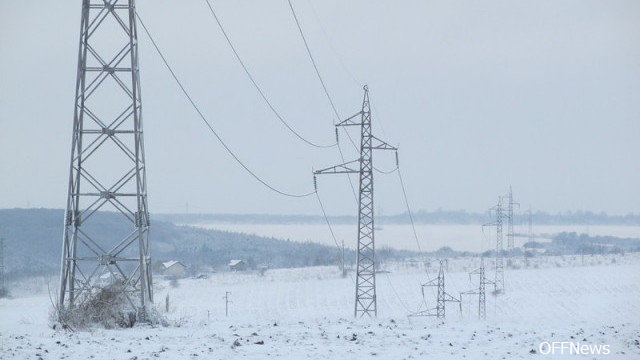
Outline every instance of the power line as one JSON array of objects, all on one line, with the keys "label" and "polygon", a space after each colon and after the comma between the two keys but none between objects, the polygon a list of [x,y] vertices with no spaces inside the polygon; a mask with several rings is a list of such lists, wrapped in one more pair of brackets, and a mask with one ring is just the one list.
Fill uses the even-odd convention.
[{"label": "power line", "polygon": [[[342,119],[338,112],[336,107],[330,94],[328,91],[326,84],[321,74],[314,58],[303,30],[294,8],[290,0],[287,0],[294,19],[302,39],[309,58],[314,68],[316,74],[322,86],[324,92],[336,117],[336,121],[340,122]],[[350,174],[346,174],[356,203],[358,203],[359,200],[356,193]],[[343,128],[343,130],[356,152],[359,152],[360,150],[346,129]],[[340,141],[336,141],[340,156],[343,163],[345,162],[344,154],[339,142]]]},{"label": "power line", "polygon": [[[317,189],[317,184],[315,176],[314,177],[315,194],[322,212],[325,221],[328,227],[334,242],[339,251],[343,251],[345,249],[339,245],[338,241],[332,226],[330,222],[323,203],[320,197],[319,193]],[[351,274],[349,277],[355,286],[355,280]],[[343,273],[344,271],[344,258],[343,260]]]},{"label": "power line", "polygon": [[283,196],[298,198],[307,197],[313,195],[313,191],[307,193],[297,194],[289,193],[278,189],[268,183],[251,170],[248,166],[244,164],[234,152],[230,148],[213,127],[198,107],[185,88],[168,62],[147,28],[138,13],[136,11],[136,15],[146,34],[149,38],[156,51],[161,58],[165,66],[171,74],[173,78],[176,82],[189,102],[207,127],[227,152],[241,167],[255,179],[267,188]]},{"label": "power line", "polygon": [[317,144],[305,138],[299,133],[288,123],[284,119],[272,104],[249,70],[236,49],[228,34],[224,28],[221,21],[212,6],[209,0],[205,0],[212,15],[225,38],[236,59],[243,69],[252,84],[272,112],[285,127],[298,138],[309,145],[318,148],[329,148],[337,146],[337,142],[332,144],[326,145]]},{"label": "power line", "polygon": [[291,0],[287,0],[298,29],[303,41],[309,57],[312,63],[315,70],[317,76],[322,85],[324,91],[327,97],[336,116],[337,121],[340,121],[341,117],[339,115],[332,98],[329,93],[327,89],[326,85],[320,73],[315,60],[313,56],[299,21],[293,6]]},{"label": "power line", "polygon": [[386,271],[385,273],[386,277],[389,283],[390,287],[402,306],[407,312],[411,312],[411,311],[406,305],[393,285],[393,283],[390,278],[388,273]]},{"label": "power line", "polygon": [[[409,203],[406,189],[402,175],[399,166],[399,158],[396,152],[396,168],[399,179],[400,184],[402,189],[403,197],[409,218],[414,238],[416,242],[418,250],[422,257],[423,265],[424,263],[426,273],[428,278],[431,278],[429,270],[427,266],[426,267],[427,259],[422,250],[416,228],[412,210]],[[432,288],[431,290],[433,293],[434,291]]]},{"label": "power line", "polygon": [[402,190],[404,200],[408,213],[413,233],[419,252],[423,254],[419,239],[417,233],[414,220],[411,209],[409,203],[407,194],[403,179],[401,172],[399,168],[399,161],[397,164],[397,171],[400,183]]},{"label": "power line", "polygon": [[[355,188],[351,179],[351,175],[347,173],[347,177],[353,197],[355,202],[358,203],[359,200],[357,194],[356,196]],[[339,145],[337,147],[339,152],[340,158],[343,163],[345,162],[345,159],[343,151],[338,140],[337,144]],[[346,130],[347,129],[343,129],[346,133],[349,137],[348,131],[347,133]],[[336,132],[336,137],[338,137],[338,132]]]},{"label": "power line", "polygon": [[[333,240],[337,248],[340,250],[340,246],[338,242],[332,227],[329,220],[322,201],[316,188],[315,194],[319,204],[326,223],[328,227],[331,234]],[[316,184],[316,179],[314,175],[314,184]]]},{"label": "power line", "polygon": [[343,69],[347,75],[349,75],[354,83],[359,86],[362,86],[362,82],[356,79],[356,78],[346,65],[342,57],[335,48],[332,44],[330,37],[325,28],[322,24],[322,22],[311,0],[307,0],[307,1],[318,24],[329,46],[336,56]]},{"label": "power line", "polygon": [[374,167],[374,170],[379,173],[385,175],[391,174],[396,171],[399,169],[396,167],[390,170],[383,170],[379,169],[376,167]]}]

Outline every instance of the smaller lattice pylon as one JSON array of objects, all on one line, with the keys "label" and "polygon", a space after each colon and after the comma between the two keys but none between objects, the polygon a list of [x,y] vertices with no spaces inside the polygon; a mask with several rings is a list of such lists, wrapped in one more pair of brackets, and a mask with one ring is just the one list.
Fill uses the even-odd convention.
[{"label": "smaller lattice pylon", "polygon": [[425,287],[437,287],[437,299],[435,308],[428,309],[411,314],[409,316],[435,316],[439,319],[444,319],[446,316],[446,302],[456,302],[460,303],[460,299],[451,295],[445,291],[445,283],[444,268],[445,260],[440,260],[440,265],[437,278],[432,279],[422,285],[421,288],[423,300],[426,303],[424,291]]},{"label": "smaller lattice pylon", "polygon": [[520,204],[514,200],[512,188],[510,185],[509,189],[509,193],[502,197],[507,199],[507,216],[506,214],[507,222],[507,244],[508,256],[511,257],[514,249],[514,238],[515,240],[514,223],[515,218],[514,211],[514,206],[517,206],[520,210]]},{"label": "smaller lattice pylon", "polygon": [[499,196],[497,205],[489,209],[490,213],[495,213],[495,217],[496,221],[492,223],[482,225],[483,229],[488,226],[496,226],[496,243],[495,266],[495,275],[493,283],[494,287],[494,293],[498,294],[504,292],[504,260],[503,237],[503,229],[504,219],[508,218],[505,214],[503,203],[503,197]]},{"label": "smaller lattice pylon", "polygon": [[496,284],[486,278],[484,262],[484,258],[481,258],[481,264],[479,268],[470,272],[469,275],[469,281],[472,275],[479,275],[479,285],[477,291],[466,292],[470,294],[478,293],[478,317],[481,319],[486,319],[486,285]]}]

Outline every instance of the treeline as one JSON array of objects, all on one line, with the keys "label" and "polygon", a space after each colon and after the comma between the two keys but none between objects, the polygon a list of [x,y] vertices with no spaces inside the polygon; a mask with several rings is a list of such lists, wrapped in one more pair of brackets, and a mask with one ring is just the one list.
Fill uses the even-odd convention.
[{"label": "treeline", "polygon": [[[622,238],[610,236],[590,236],[584,233],[580,234],[573,232],[563,232],[552,236],[552,242],[542,242],[532,241],[525,243],[523,247],[525,254],[541,253],[545,255],[565,255],[588,254],[622,254],[626,252],[640,252],[640,239],[636,238]],[[521,252],[520,248],[513,251]]]},{"label": "treeline", "polygon": [[[315,224],[324,223],[324,217],[313,215],[286,215],[252,214],[243,215],[233,214],[156,214],[156,218],[161,220],[179,224],[214,223],[269,224]],[[640,225],[640,214],[614,215],[609,215],[603,212],[598,213],[586,211],[551,213],[540,211],[533,213],[532,222],[537,225],[626,225],[635,226]],[[431,211],[421,210],[413,214],[415,222],[421,224],[467,224],[474,225],[483,224],[492,220],[488,213],[475,213],[462,210],[452,211],[443,210]],[[406,224],[411,221],[407,212],[401,214],[376,216],[376,221],[380,224]],[[329,219],[336,224],[355,224],[358,219],[354,216],[336,216]],[[528,215],[516,212],[516,223],[524,224],[528,223]]]}]

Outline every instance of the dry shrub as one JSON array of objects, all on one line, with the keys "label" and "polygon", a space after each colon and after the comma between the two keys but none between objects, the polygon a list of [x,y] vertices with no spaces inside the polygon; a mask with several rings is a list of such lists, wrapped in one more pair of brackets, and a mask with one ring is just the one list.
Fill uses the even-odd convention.
[{"label": "dry shrub", "polygon": [[96,287],[89,293],[84,294],[81,299],[76,299],[76,306],[68,309],[53,309],[58,321],[63,328],[76,329],[83,329],[98,325],[108,329],[115,328],[129,328],[134,326],[136,322],[145,319],[139,319],[139,315],[134,307],[132,307],[124,292],[124,286],[120,284],[111,284],[101,287]]}]

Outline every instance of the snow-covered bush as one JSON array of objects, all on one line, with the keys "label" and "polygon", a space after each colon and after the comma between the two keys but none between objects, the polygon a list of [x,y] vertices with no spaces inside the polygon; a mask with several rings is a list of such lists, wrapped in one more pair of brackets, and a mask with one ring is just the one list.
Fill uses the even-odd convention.
[{"label": "snow-covered bush", "polygon": [[55,326],[60,325],[64,328],[75,329],[80,329],[87,328],[98,325],[107,328],[126,328],[133,327],[138,320],[140,320],[136,310],[131,304],[123,291],[124,286],[120,284],[115,283],[101,287],[96,287],[89,293],[84,294],[84,296],[75,300],[76,306],[66,309],[54,309],[52,315],[55,319]]}]

